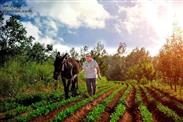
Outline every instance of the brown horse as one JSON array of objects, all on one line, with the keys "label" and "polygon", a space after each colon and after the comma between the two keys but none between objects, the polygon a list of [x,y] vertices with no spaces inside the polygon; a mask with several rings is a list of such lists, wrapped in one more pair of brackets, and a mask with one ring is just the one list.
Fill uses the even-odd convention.
[{"label": "brown horse", "polygon": [[[64,89],[65,99],[69,98],[69,92],[71,89],[72,96],[76,96],[78,93],[77,94],[78,84],[78,76],[77,76],[80,71],[81,66],[79,62],[79,61],[76,60],[72,58],[69,58],[67,52],[66,54],[62,56],[58,55],[56,57],[54,64],[54,79],[57,80],[59,75],[61,75],[62,83],[63,81]],[[71,88],[70,90],[70,86],[71,84]]]}]

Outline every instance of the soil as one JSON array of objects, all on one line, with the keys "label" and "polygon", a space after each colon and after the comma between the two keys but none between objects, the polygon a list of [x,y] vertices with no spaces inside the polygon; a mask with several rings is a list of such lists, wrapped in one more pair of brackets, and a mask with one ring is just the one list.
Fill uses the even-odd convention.
[{"label": "soil", "polygon": [[154,87],[151,87],[154,89],[158,91],[164,95],[165,96],[178,102],[182,104],[183,104],[183,101],[174,96],[170,95],[169,93]]},{"label": "soil", "polygon": [[78,110],[70,116],[65,119],[64,122],[83,122],[83,120],[92,109],[98,104],[104,100],[102,99],[104,99],[111,94],[112,94],[113,90],[109,90],[109,91],[101,95],[97,98],[84,106]]},{"label": "soil", "polygon": [[153,98],[156,98],[154,99],[160,102],[160,103],[166,106],[171,109],[177,113],[177,115],[182,116],[183,116],[183,110],[182,109],[177,107],[176,103],[172,101],[169,99],[164,99],[164,97],[162,97],[157,93],[153,90],[147,87],[148,91]]},{"label": "soil", "polygon": [[102,113],[100,117],[97,121],[98,122],[109,122],[110,120],[110,115],[114,112],[115,108],[119,102],[119,101],[121,97],[124,93],[126,91],[127,87],[126,88],[118,92],[118,93],[113,99],[106,107],[104,112]]},{"label": "soil", "polygon": [[49,122],[51,120],[60,112],[71,106],[72,106],[76,103],[82,100],[84,98],[80,97],[82,98],[75,100],[77,101],[70,102],[69,104],[62,106],[59,108],[52,111],[51,112],[44,116],[40,116],[32,119],[31,122]]},{"label": "soil", "polygon": [[140,87],[141,95],[142,99],[144,104],[147,106],[148,110],[152,113],[153,121],[156,122],[174,122],[172,118],[170,117],[168,117],[162,112],[157,108],[156,103],[155,101],[150,101],[147,97],[143,89],[141,88]]},{"label": "soil", "polygon": [[135,100],[136,90],[133,86],[132,92],[131,90],[130,94],[127,96],[126,103],[126,110],[124,114],[120,119],[119,122],[142,122],[142,118],[140,112],[139,108],[138,110],[138,105]]}]

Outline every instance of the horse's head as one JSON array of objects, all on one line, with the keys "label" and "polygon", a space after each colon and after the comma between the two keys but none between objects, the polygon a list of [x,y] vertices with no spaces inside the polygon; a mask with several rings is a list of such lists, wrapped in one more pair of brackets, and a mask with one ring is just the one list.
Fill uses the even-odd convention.
[{"label": "horse's head", "polygon": [[60,73],[61,73],[63,61],[66,57],[68,54],[67,53],[63,56],[57,55],[55,60],[54,63],[54,72],[53,77],[56,81],[57,80]]},{"label": "horse's head", "polygon": [[82,71],[82,66],[81,61],[77,60],[76,61],[78,65],[79,71]]}]

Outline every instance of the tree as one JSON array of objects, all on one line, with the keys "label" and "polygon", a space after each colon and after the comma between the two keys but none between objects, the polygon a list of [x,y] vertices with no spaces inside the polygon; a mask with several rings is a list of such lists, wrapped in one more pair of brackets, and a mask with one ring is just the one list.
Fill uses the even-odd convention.
[{"label": "tree", "polygon": [[126,70],[125,66],[125,62],[124,58],[119,57],[119,56],[114,55],[112,56],[108,56],[105,58],[104,63],[106,66],[107,67],[105,71],[105,74],[108,80],[121,80],[119,81],[125,80],[125,74]]},{"label": "tree", "polygon": [[133,49],[131,53],[128,56],[127,54],[126,61],[126,78],[129,79],[134,79],[138,81],[140,81],[142,79],[146,79],[150,81],[152,81],[155,77],[155,71],[154,64],[153,66],[152,60],[149,55],[148,51],[145,50],[145,48],[137,48]]},{"label": "tree", "polygon": [[131,54],[128,54],[126,58],[126,63],[128,64],[126,64],[128,68],[131,66],[136,64],[140,62],[145,59],[149,59],[150,58],[149,55],[148,51],[145,50],[145,48],[137,48],[133,49],[130,53]]},{"label": "tree", "polygon": [[34,44],[28,53],[28,59],[32,61],[34,61],[38,63],[42,63],[48,59],[48,55],[47,57],[46,52],[48,52],[52,51],[53,47],[52,49],[52,45],[47,45],[47,48],[46,48],[42,45],[39,43],[34,43]]},{"label": "tree", "polygon": [[104,44],[103,44],[100,42],[98,42],[95,48],[93,50],[92,49],[90,53],[95,60],[96,60],[99,65],[101,74],[103,75],[106,73],[104,73],[107,67],[104,62],[105,57],[107,54],[106,50],[105,49]]},{"label": "tree", "polygon": [[4,20],[2,12],[0,15],[0,24],[1,22],[0,31],[0,63],[1,65],[8,61],[9,58],[18,55],[24,55],[25,52],[30,48],[33,37],[27,37],[26,34],[27,33],[25,29],[21,23],[17,20],[17,16],[11,16],[9,20],[7,20],[4,24]]},{"label": "tree", "polygon": [[84,62],[86,53],[88,52],[88,46],[85,45],[85,46],[80,49],[80,61],[83,62]]},{"label": "tree", "polygon": [[103,45],[101,42],[98,42],[96,46],[92,51],[91,49],[91,54],[94,58],[98,59],[96,58],[102,57],[106,55],[106,51],[104,47],[104,43]]},{"label": "tree", "polygon": [[152,81],[155,77],[155,73],[156,73],[152,62],[150,61],[152,60],[148,60],[144,59],[143,61],[139,62],[136,64],[135,64],[129,68],[128,67],[127,75],[128,79],[134,79],[138,81],[139,83],[140,81],[145,79],[146,80]]},{"label": "tree", "polygon": [[171,88],[173,88],[173,84],[175,86],[174,89],[176,92],[176,87],[178,83],[178,81],[181,81],[183,77],[183,68],[182,70],[183,64],[183,43],[182,36],[178,34],[174,33],[171,37],[168,38],[166,43],[161,49],[158,58],[158,70],[161,72],[164,79],[164,81],[169,83]]},{"label": "tree", "polygon": [[77,59],[78,59],[79,53],[74,49],[76,48],[71,48],[70,53],[71,57]]},{"label": "tree", "polygon": [[126,49],[126,44],[121,42],[120,41],[117,51],[116,56],[121,56],[125,53]]}]

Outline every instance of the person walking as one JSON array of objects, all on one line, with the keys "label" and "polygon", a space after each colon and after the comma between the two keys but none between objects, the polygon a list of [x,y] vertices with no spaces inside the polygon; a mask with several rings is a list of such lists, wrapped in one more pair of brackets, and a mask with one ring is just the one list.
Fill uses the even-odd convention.
[{"label": "person walking", "polygon": [[85,60],[86,60],[83,64],[83,69],[85,74],[86,82],[87,90],[89,95],[92,96],[95,94],[96,90],[96,84],[97,74],[99,78],[100,76],[100,70],[98,64],[92,57],[90,54],[88,54],[85,56]]}]

